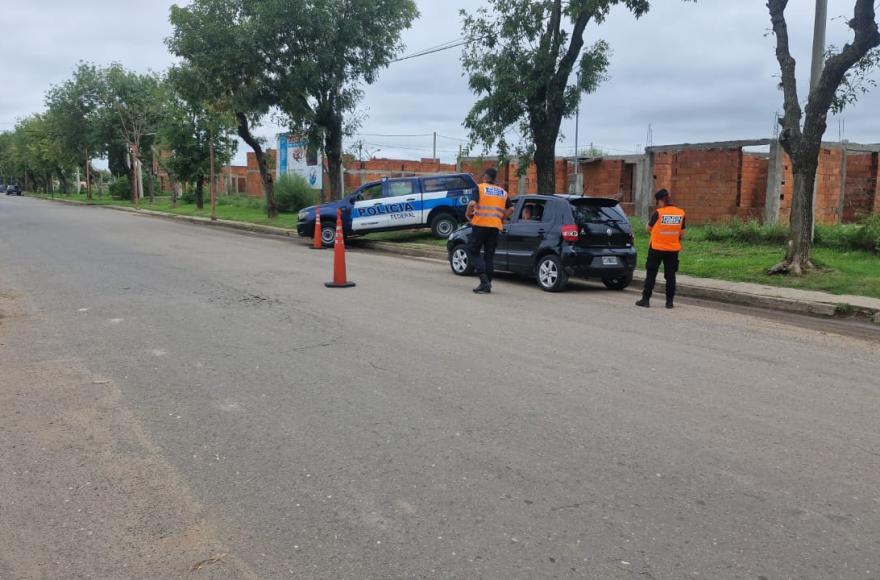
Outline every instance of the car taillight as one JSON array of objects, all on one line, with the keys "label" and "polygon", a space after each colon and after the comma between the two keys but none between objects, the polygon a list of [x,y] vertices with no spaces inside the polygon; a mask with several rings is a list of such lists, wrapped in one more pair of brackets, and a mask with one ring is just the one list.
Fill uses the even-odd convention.
[{"label": "car taillight", "polygon": [[567,224],[562,226],[562,236],[564,241],[573,242],[577,242],[579,238],[579,227],[574,224]]}]

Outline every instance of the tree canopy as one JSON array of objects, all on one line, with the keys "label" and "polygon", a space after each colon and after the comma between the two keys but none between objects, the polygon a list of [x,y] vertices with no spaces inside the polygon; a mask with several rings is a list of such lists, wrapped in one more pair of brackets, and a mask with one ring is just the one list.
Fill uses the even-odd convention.
[{"label": "tree canopy", "polygon": [[[556,193],[554,164],[556,144],[562,119],[573,115],[582,94],[594,92],[606,78],[611,52],[609,44],[598,39],[585,49],[586,28],[590,23],[601,24],[615,5],[624,5],[638,18],[649,10],[649,1],[643,0],[489,0],[489,5],[470,13],[462,11],[463,32],[467,39],[462,61],[471,89],[478,98],[464,121],[472,141],[488,148],[497,147],[503,158],[513,153],[525,160],[533,158],[537,166],[539,191]],[[518,132],[518,140],[511,149],[510,131]],[[569,79],[576,70],[576,81],[572,84]]]}]

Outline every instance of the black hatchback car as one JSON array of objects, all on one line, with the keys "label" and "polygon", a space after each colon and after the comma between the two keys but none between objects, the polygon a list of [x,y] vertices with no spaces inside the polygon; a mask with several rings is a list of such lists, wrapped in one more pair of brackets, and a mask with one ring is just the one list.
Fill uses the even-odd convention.
[{"label": "black hatchback car", "polygon": [[16,195],[21,196],[22,192],[21,188],[15,184],[9,184],[5,189],[6,195]]},{"label": "black hatchback car", "polygon": [[[562,195],[528,195],[514,198],[514,212],[500,234],[495,260],[495,270],[511,272],[535,277],[543,290],[553,292],[563,291],[570,276],[601,279],[608,289],[622,290],[631,284],[637,257],[631,225],[617,201],[612,199]],[[466,248],[472,229],[466,226],[451,234],[447,245],[450,267],[455,274],[463,276],[474,274]]]}]

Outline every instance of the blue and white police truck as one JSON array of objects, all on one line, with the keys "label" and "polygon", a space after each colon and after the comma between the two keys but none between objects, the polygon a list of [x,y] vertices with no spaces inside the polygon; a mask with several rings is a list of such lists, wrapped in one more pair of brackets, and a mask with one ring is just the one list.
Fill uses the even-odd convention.
[{"label": "blue and white police truck", "polygon": [[[445,239],[462,223],[466,221],[465,213],[468,203],[476,196],[477,184],[470,174],[444,174],[438,175],[397,178],[389,178],[365,184],[340,200],[320,205],[321,219],[321,240],[326,247],[334,244],[337,209],[342,209],[343,232],[346,236],[385,231],[424,228],[430,228],[435,238]],[[316,205],[299,211],[297,229],[299,236],[310,238],[314,236],[316,216]]]}]

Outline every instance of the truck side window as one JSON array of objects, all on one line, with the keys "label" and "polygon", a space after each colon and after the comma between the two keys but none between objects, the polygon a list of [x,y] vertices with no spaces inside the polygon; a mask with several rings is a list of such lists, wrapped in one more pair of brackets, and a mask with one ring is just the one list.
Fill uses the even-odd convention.
[{"label": "truck side window", "polygon": [[401,181],[388,181],[388,197],[394,197],[412,194],[414,191],[414,184],[412,180],[405,180]]},{"label": "truck side window", "polygon": [[364,200],[368,201],[378,199],[382,197],[382,184],[378,183],[370,186],[362,190],[360,197]]}]

